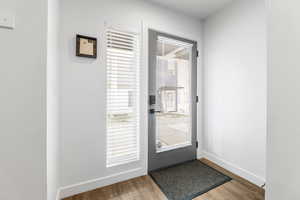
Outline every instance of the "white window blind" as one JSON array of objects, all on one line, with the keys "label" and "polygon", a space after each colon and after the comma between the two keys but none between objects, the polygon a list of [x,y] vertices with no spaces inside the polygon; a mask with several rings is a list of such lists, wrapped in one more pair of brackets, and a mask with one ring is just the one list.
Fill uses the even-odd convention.
[{"label": "white window blind", "polygon": [[107,79],[107,159],[107,167],[123,164],[139,160],[139,134],[140,130],[139,123],[139,81],[140,53],[139,34],[113,29],[107,29],[106,34],[107,39],[106,46]]}]

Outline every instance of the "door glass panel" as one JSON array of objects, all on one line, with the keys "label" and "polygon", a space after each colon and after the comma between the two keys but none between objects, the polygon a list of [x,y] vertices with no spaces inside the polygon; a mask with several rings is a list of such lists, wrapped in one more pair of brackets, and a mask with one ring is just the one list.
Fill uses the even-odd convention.
[{"label": "door glass panel", "polygon": [[156,66],[156,106],[155,110],[157,111],[155,115],[156,127],[156,151],[158,152],[170,150],[186,146],[191,144],[191,72],[192,44],[182,42],[164,37],[158,37],[157,43]]}]

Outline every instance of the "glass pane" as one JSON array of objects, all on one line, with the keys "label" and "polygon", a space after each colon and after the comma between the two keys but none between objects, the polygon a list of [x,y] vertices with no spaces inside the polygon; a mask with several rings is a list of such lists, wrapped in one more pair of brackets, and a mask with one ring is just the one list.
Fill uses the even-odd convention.
[{"label": "glass pane", "polygon": [[191,61],[192,45],[171,39],[159,37],[157,41],[156,86],[156,110],[160,112],[155,113],[156,125],[156,150],[159,152],[191,144]]}]

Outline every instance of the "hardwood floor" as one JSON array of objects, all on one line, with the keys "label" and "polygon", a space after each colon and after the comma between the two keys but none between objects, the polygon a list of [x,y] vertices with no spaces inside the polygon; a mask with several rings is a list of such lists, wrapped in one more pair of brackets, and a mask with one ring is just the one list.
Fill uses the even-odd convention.
[{"label": "hardwood floor", "polygon": [[[115,184],[101,188],[64,199],[65,200],[168,200],[159,188],[153,181],[149,176],[143,176],[123,182]],[[195,200],[264,200],[264,190],[256,186],[242,178],[228,171],[209,161],[205,159],[201,159],[201,161],[221,172],[231,177],[233,180],[222,185],[194,199]]]}]

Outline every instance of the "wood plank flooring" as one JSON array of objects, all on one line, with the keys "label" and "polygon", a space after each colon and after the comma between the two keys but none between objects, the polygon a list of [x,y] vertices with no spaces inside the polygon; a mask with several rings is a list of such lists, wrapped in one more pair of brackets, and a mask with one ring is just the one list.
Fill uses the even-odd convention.
[{"label": "wood plank flooring", "polygon": [[[101,188],[64,199],[65,200],[168,200],[159,188],[153,181],[149,176],[143,176],[123,182],[115,184]],[[195,200],[264,200],[264,190],[258,187],[238,176],[232,173],[205,159],[200,160],[205,163],[219,171],[233,178],[233,180],[222,185],[194,199]]]}]

